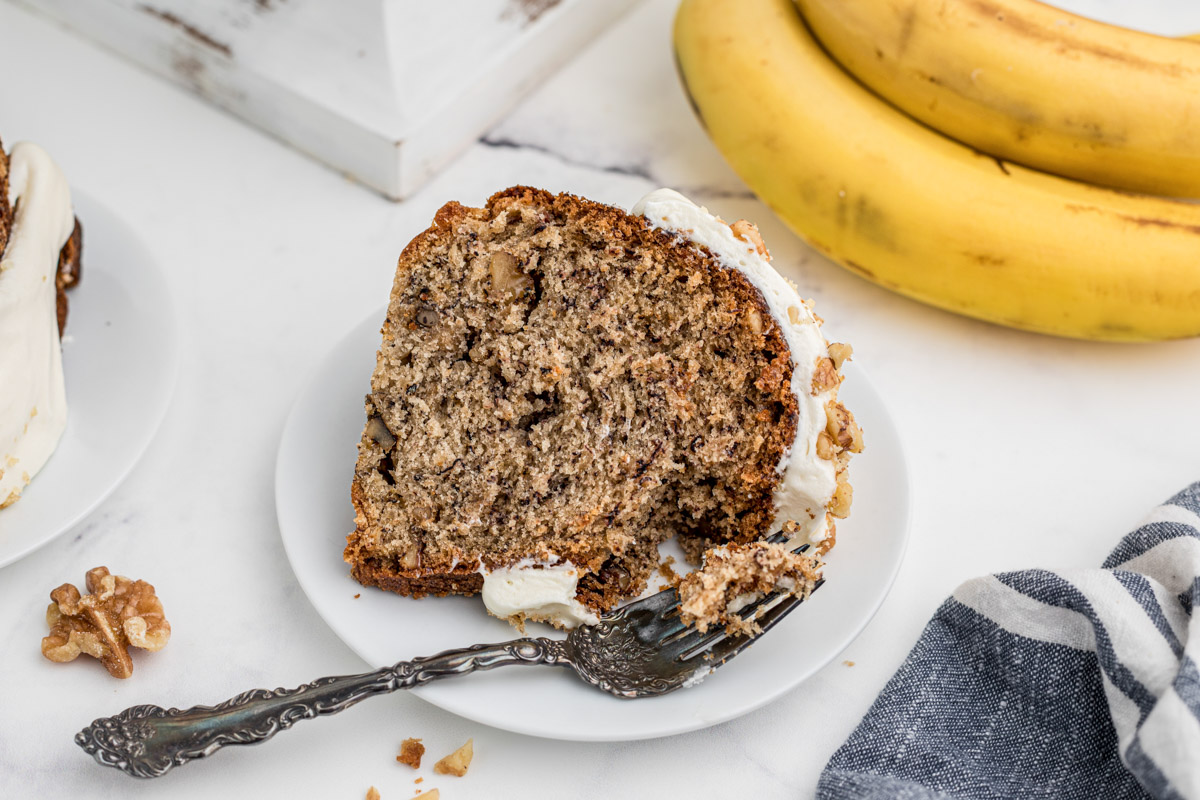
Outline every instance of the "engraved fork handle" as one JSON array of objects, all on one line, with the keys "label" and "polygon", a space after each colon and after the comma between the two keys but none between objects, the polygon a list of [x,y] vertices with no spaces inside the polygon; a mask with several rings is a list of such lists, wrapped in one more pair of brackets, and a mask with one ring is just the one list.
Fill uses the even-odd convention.
[{"label": "engraved fork handle", "polygon": [[438,655],[406,661],[368,673],[322,678],[294,689],[250,690],[215,706],[197,706],[183,710],[144,705],[131,707],[115,716],[98,719],[76,735],[75,742],[99,762],[140,778],[159,777],[177,765],[208,756],[227,745],[260,744],[299,720],[335,714],[370,696],[412,688],[438,679],[515,664],[572,666],[565,642],[539,638],[524,638],[507,642],[446,651]]}]

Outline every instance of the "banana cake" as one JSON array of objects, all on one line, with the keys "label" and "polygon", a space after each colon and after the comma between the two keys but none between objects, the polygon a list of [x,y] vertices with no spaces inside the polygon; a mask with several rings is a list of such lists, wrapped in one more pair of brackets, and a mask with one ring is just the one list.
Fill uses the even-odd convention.
[{"label": "banana cake", "polygon": [[25,487],[52,455],[66,426],[67,409],[61,355],[61,336],[67,320],[66,290],[79,282],[82,240],[79,223],[74,217],[66,178],[42,148],[26,141],[16,144],[8,155],[0,144],[0,388],[0,505],[1,509],[17,501]]},{"label": "banana cake", "polygon": [[481,593],[489,612],[516,622],[538,618],[566,628],[597,621],[597,615],[643,590],[658,565],[658,544],[675,535],[693,562],[710,546],[758,541],[794,519],[798,535],[824,552],[835,543],[834,518],[847,515],[852,493],[845,474],[850,453],[861,449],[861,432],[837,397],[847,346],[827,344],[809,304],[775,271],[756,227],[745,221],[727,224],[672,190],[653,191],[630,212],[569,195],[516,186],[493,195],[482,209],[449,202],[400,255],[374,370],[351,492],[356,515],[344,556],[358,582],[412,596]]}]

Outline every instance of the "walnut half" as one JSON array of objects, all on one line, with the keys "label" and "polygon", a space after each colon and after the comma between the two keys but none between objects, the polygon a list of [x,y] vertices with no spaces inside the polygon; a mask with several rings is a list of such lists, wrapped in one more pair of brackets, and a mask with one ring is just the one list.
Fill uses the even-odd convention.
[{"label": "walnut half", "polygon": [[82,596],[73,584],[64,584],[52,591],[46,618],[51,632],[41,643],[42,654],[51,661],[68,663],[84,653],[100,660],[111,675],[123,679],[131,676],[134,667],[128,650],[132,646],[155,652],[167,644],[171,630],[153,586],[145,581],[112,575],[106,567],[100,566],[86,573],[87,595]]}]

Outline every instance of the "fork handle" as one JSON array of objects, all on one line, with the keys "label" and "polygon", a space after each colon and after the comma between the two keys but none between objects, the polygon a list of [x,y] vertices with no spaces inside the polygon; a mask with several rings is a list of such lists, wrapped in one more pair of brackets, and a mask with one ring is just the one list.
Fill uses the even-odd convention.
[{"label": "fork handle", "polygon": [[177,765],[208,756],[227,745],[258,744],[300,720],[335,714],[371,696],[407,689],[443,678],[510,665],[570,665],[564,642],[540,638],[524,638],[503,643],[479,645],[406,661],[368,673],[322,678],[292,689],[256,689],[245,692],[214,706],[196,706],[184,710],[148,705],[133,706],[112,717],[99,718],[76,735],[75,742],[99,762],[140,778],[159,777]]}]

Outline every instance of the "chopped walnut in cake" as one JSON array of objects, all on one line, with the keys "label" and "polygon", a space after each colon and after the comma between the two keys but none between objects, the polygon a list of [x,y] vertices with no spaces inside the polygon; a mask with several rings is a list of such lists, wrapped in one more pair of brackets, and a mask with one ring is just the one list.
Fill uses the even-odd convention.
[{"label": "chopped walnut in cake", "polygon": [[46,659],[57,662],[72,661],[83,653],[98,659],[115,678],[127,678],[132,675],[133,663],[128,649],[135,647],[151,651],[161,650],[167,643],[172,631],[153,586],[144,581],[113,575],[103,565],[86,573],[87,595],[82,596],[73,584],[64,584],[51,592],[52,601],[47,610],[47,622],[52,630],[42,641],[41,648]]},{"label": "chopped walnut in cake", "polygon": [[782,590],[803,598],[815,588],[823,565],[816,556],[794,553],[784,545],[765,542],[755,542],[742,545],[728,545],[707,551],[703,568],[685,576],[678,589],[680,600],[680,617],[685,624],[694,625],[702,633],[715,626],[723,625],[728,633],[756,634],[762,631],[756,620],[743,618],[738,612],[772,591]]}]

